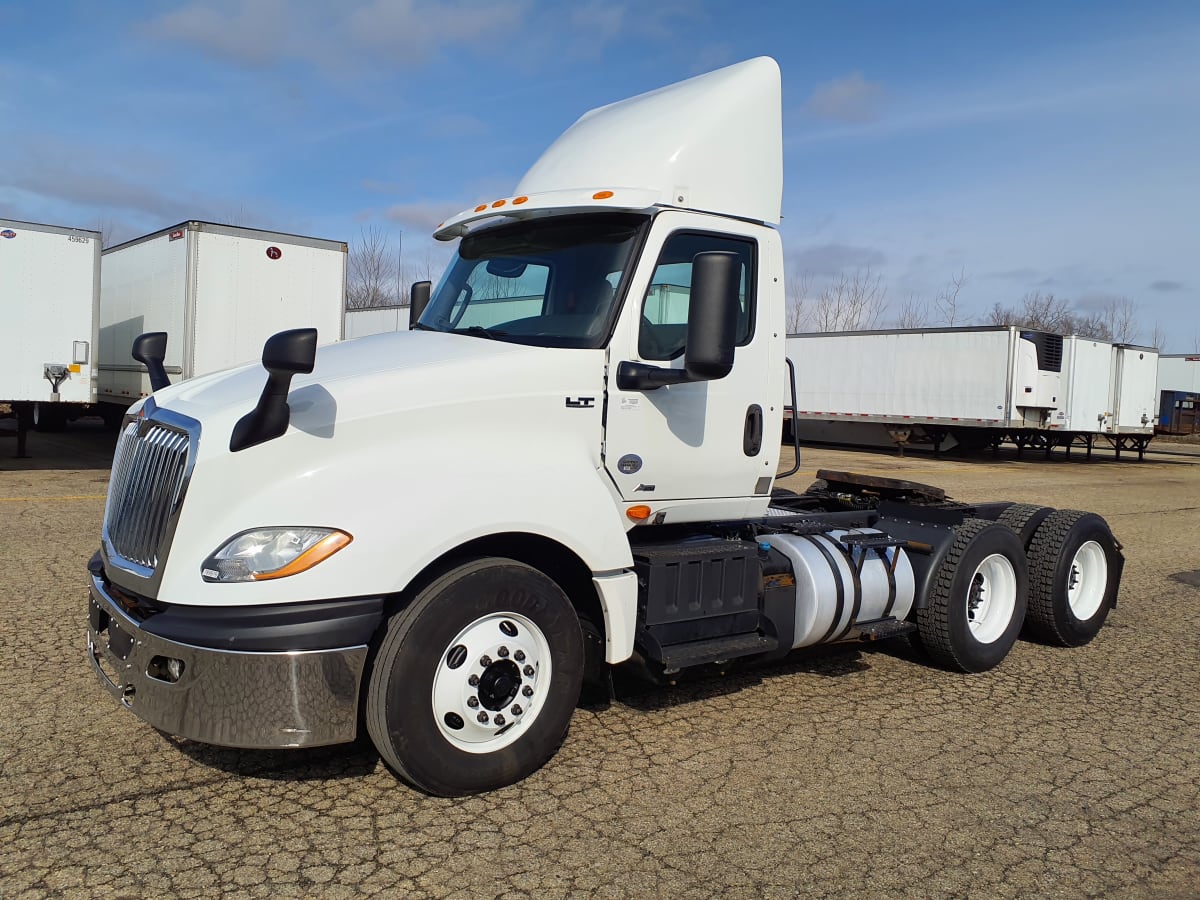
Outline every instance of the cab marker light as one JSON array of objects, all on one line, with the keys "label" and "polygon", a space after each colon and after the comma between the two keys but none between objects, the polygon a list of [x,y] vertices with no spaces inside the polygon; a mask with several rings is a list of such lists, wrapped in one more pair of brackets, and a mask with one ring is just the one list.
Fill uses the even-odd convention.
[{"label": "cab marker light", "polygon": [[650,518],[651,512],[650,506],[638,504],[627,508],[626,513],[628,518],[636,522],[643,522]]}]

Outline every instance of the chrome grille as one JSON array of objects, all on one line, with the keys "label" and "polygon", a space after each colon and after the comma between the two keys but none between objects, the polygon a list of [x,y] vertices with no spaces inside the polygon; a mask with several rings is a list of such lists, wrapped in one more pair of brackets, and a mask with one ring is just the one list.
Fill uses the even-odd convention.
[{"label": "chrome grille", "polygon": [[152,570],[157,566],[160,545],[181,494],[187,467],[190,439],[187,431],[159,423],[134,420],[126,425],[118,443],[109,490],[105,527],[106,536],[113,551],[125,560]]}]

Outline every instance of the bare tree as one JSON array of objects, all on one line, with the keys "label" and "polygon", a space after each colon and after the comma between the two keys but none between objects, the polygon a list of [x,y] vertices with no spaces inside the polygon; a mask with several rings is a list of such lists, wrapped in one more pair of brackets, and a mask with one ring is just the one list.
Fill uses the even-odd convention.
[{"label": "bare tree", "polygon": [[881,276],[869,268],[858,270],[851,276],[842,273],[835,281],[823,288],[813,304],[813,329],[821,332],[867,330],[876,326],[886,308],[886,289],[882,284]]},{"label": "bare tree", "polygon": [[952,327],[959,323],[959,314],[958,305],[960,292],[968,280],[965,275],[965,271],[960,269],[959,273],[952,276],[950,280],[936,295],[933,302],[943,324]]},{"label": "bare tree", "polygon": [[347,289],[347,308],[361,308],[394,305],[398,302],[398,256],[392,252],[386,231],[380,226],[373,225],[360,229],[360,238],[349,249]]},{"label": "bare tree", "polygon": [[1100,340],[1113,341],[1113,334],[1106,315],[1102,312],[1094,312],[1086,316],[1072,315],[1063,327],[1063,334],[1073,333],[1081,336]]},{"label": "bare tree", "polygon": [[1136,340],[1140,331],[1137,322],[1137,304],[1126,296],[1108,300],[1102,312],[1112,340],[1121,343],[1131,343]]},{"label": "bare tree", "polygon": [[1150,345],[1161,352],[1166,342],[1167,333],[1164,327],[1156,320],[1153,325],[1150,340]]},{"label": "bare tree", "polygon": [[1015,325],[1036,330],[1062,334],[1071,333],[1077,320],[1068,301],[1057,298],[1052,294],[1043,294],[1039,292],[1026,293],[1022,300],[1020,309],[1005,307],[996,302],[985,318],[988,324],[997,325]]},{"label": "bare tree", "polygon": [[897,321],[897,328],[916,329],[927,327],[929,323],[929,304],[910,293],[901,306]]},{"label": "bare tree", "polygon": [[811,275],[803,273],[788,278],[786,294],[786,330],[788,334],[800,333],[805,330],[808,302],[811,285]]}]

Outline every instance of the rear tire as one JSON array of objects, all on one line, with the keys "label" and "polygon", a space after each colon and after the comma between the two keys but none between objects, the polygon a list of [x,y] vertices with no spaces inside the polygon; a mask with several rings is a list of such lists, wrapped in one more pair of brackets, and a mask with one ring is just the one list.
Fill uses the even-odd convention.
[{"label": "rear tire", "polygon": [[1021,541],[1023,547],[1028,548],[1035,533],[1041,524],[1054,510],[1053,508],[1028,504],[1014,504],[1009,507],[998,517],[997,522],[1008,527],[1017,534]]},{"label": "rear tire", "polygon": [[437,796],[458,796],[496,789],[526,778],[552,757],[565,738],[580,692],[585,653],[579,619],[563,591],[541,572],[513,560],[489,558],[464,563],[434,580],[389,621],[369,677],[365,708],[366,729],[382,758],[396,773],[417,788]]},{"label": "rear tire", "polygon": [[1104,519],[1093,513],[1064,509],[1053,512],[1037,530],[1029,547],[1030,593],[1027,622],[1034,637],[1062,646],[1080,646],[1089,642],[1100,630],[1109,612],[1115,605],[1123,562],[1116,541]]},{"label": "rear tire", "polygon": [[1018,636],[1025,616],[1029,578],[1025,553],[1016,534],[1006,526],[985,520],[968,519],[955,530],[955,536],[933,579],[933,586],[926,606],[918,610],[917,616],[921,645],[934,661],[946,667],[966,672],[983,672],[999,664],[1010,651]]}]

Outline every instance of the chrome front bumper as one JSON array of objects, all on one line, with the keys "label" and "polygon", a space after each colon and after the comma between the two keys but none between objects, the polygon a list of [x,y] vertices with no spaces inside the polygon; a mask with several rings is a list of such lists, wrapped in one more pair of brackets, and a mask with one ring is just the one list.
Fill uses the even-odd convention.
[{"label": "chrome front bumper", "polygon": [[[356,735],[359,690],[368,650],[365,645],[323,650],[278,652],[239,652],[200,647],[174,642],[144,631],[106,591],[102,579],[89,572],[90,593],[88,657],[101,683],[127,708],[158,730],[209,744],[243,748],[311,747],[352,741]],[[166,668],[169,659],[183,664],[176,681]]]}]

